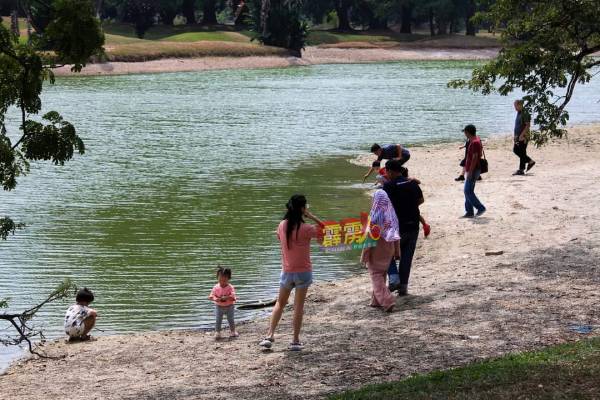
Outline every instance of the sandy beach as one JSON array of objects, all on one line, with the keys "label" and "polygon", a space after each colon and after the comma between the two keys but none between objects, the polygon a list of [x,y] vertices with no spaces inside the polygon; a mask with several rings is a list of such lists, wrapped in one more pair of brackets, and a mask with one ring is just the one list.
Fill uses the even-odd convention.
[{"label": "sandy beach", "polygon": [[225,57],[179,58],[170,58],[139,62],[112,62],[93,64],[89,64],[78,74],[71,73],[69,65],[53,70],[57,76],[83,75],[116,75],[169,72],[185,72],[220,69],[280,68],[292,66],[327,64],[383,62],[410,60],[482,60],[495,58],[499,49],[493,48],[461,49],[457,48],[419,48],[415,47],[397,48],[374,47],[363,43],[354,43],[352,48],[324,46],[316,47],[307,46],[302,58],[271,56]]},{"label": "sandy beach", "polygon": [[[93,342],[66,344],[62,339],[45,345],[45,353],[62,358],[53,360],[32,358],[15,363],[0,379],[0,392],[3,399],[293,399],[314,399],[367,384],[396,380],[418,373],[458,366],[481,359],[585,338],[568,327],[584,323],[595,326],[592,336],[600,333],[600,211],[598,204],[600,172],[600,124],[573,127],[568,138],[537,149],[531,146],[530,156],[538,163],[526,176],[510,176],[518,164],[509,136],[499,136],[484,143],[491,170],[476,187],[476,192],[489,211],[482,217],[470,220],[459,219],[463,212],[462,184],[454,181],[462,154],[460,136],[455,143],[411,148],[410,175],[420,178],[426,199],[421,211],[433,228],[429,239],[419,239],[408,296],[397,298],[396,309],[391,315],[370,307],[370,281],[366,272],[343,281],[319,283],[310,288],[302,337],[306,347],[302,352],[293,353],[286,350],[291,338],[291,312],[286,312],[272,351],[263,353],[257,345],[267,327],[264,318],[240,326],[238,339],[215,341],[213,334],[199,331],[171,331],[100,337]],[[366,156],[353,162],[369,165],[371,158]]]}]

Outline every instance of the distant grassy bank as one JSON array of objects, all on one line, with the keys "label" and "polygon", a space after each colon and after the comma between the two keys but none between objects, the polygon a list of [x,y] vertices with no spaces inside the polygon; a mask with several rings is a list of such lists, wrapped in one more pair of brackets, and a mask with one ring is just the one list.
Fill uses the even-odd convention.
[{"label": "distant grassy bank", "polygon": [[467,366],[446,371],[437,371],[429,374],[419,375],[401,381],[384,384],[368,386],[362,389],[330,397],[330,400],[387,399],[409,399],[413,400],[428,399],[569,399],[600,399],[600,336],[574,343],[555,346],[539,351],[522,353],[476,363]]},{"label": "distant grassy bank", "polygon": [[[171,58],[275,56],[286,56],[290,54],[284,49],[262,45],[252,39],[253,33],[246,30],[237,30],[234,26],[222,25],[213,26],[189,25],[168,26],[157,25],[150,28],[142,40],[136,37],[132,24],[104,22],[103,27],[106,37],[104,61],[138,62]],[[330,48],[388,48],[444,48],[475,49],[499,47],[495,38],[481,36],[469,37],[462,35],[454,35],[439,37],[431,37],[425,33],[399,34],[390,30],[386,31],[358,31],[343,33],[332,30],[311,30],[306,45]],[[26,25],[24,19],[20,19],[21,40],[26,41]],[[10,26],[10,17],[3,17],[4,26]]]}]

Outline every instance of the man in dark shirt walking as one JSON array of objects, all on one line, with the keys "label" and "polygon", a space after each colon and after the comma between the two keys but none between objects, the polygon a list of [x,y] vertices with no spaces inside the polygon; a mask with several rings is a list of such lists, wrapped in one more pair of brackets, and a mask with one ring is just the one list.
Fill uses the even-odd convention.
[{"label": "man in dark shirt walking", "polygon": [[514,107],[517,112],[514,130],[514,143],[513,152],[520,158],[519,169],[512,175],[524,175],[525,171],[529,171],[536,163],[527,154],[527,150],[528,138],[530,127],[531,118],[528,112],[523,107],[523,100],[516,100],[514,103]]},{"label": "man in dark shirt walking", "polygon": [[389,181],[384,184],[383,189],[388,195],[396,213],[398,219],[401,239],[400,242],[400,255],[399,270],[400,282],[398,290],[399,295],[407,295],[408,284],[412,262],[419,234],[420,214],[419,206],[424,202],[423,194],[418,184],[414,181],[402,176],[402,162],[399,160],[389,160],[385,165]]}]

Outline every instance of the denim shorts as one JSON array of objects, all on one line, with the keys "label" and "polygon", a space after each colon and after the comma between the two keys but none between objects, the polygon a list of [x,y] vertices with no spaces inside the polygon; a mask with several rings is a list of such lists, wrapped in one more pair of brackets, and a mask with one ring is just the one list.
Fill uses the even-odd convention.
[{"label": "denim shorts", "polygon": [[280,277],[280,287],[290,290],[294,288],[308,288],[312,284],[313,280],[313,276],[312,271],[306,272],[296,272],[298,273],[290,272],[283,272],[282,270]]}]

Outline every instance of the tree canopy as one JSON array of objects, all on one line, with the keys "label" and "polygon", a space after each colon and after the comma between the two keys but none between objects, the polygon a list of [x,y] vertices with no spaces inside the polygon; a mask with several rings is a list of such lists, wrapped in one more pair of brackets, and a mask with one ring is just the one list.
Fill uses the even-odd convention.
[{"label": "tree canopy", "polygon": [[525,107],[535,114],[534,122],[540,129],[533,132],[533,139],[537,145],[544,144],[549,138],[563,136],[569,117],[567,107],[578,84],[586,84],[596,73],[594,68],[600,65],[600,59],[592,55],[600,50],[600,2],[596,0],[497,0],[487,12],[478,13],[475,21],[491,23],[501,30],[502,50],[497,58],[474,70],[470,80],[457,80],[450,83],[451,87],[465,87],[487,94],[496,91],[502,95],[508,95],[518,88],[524,92]]},{"label": "tree canopy", "polygon": [[[23,4],[27,12],[33,12],[35,5],[39,18],[43,8],[47,22],[34,39],[26,43],[20,42],[14,34],[0,24],[0,183],[4,190],[12,190],[17,186],[17,178],[29,172],[29,161],[40,160],[50,160],[55,164],[61,165],[72,158],[75,151],[84,154],[84,142],[79,138],[73,125],[63,119],[58,112],[52,111],[44,114],[41,122],[30,118],[42,111],[41,95],[43,83],[47,80],[54,84],[52,68],[64,64],[70,64],[73,71],[80,71],[92,56],[101,53],[104,37],[90,0],[55,0],[51,2],[32,0]],[[6,114],[11,107],[19,108],[21,124],[18,131],[8,131],[5,122]],[[0,238],[6,239],[7,235],[24,225],[4,216],[0,221]]]}]

